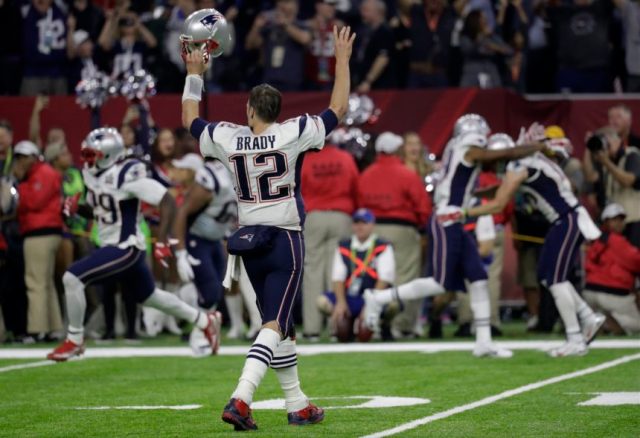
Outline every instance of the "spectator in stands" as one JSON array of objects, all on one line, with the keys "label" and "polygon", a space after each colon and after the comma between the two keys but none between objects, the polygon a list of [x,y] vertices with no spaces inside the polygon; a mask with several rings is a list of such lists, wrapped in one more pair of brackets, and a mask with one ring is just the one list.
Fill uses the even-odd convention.
[{"label": "spectator in stands", "polygon": [[66,70],[66,45],[67,39],[66,16],[56,3],[51,0],[32,0],[30,4],[23,9],[23,24],[22,35],[24,70],[21,91],[21,95],[32,96],[40,94],[67,94]]},{"label": "spectator in stands", "polygon": [[59,127],[51,127],[47,132],[44,141],[41,136],[41,118],[40,118],[42,111],[48,107],[49,103],[49,97],[40,95],[36,97],[29,122],[29,139],[41,149],[44,144],[61,143],[66,144],[66,135],[63,129]]},{"label": "spectator in stands", "polygon": [[87,79],[94,77],[98,71],[98,67],[94,61],[94,44],[88,32],[84,30],[75,30],[74,20],[70,17],[68,25],[69,29],[67,44],[69,62],[68,83],[69,90],[74,90],[80,80]]},{"label": "spectator in stands", "polygon": [[594,152],[586,148],[583,160],[585,176],[589,183],[598,183],[604,191],[604,204],[614,202],[622,205],[626,213],[626,221],[625,236],[635,246],[640,247],[640,190],[640,150],[633,145],[625,146],[618,132],[613,127],[605,127],[596,132],[602,146],[599,151]]},{"label": "spectator in stands", "polygon": [[640,7],[637,2],[629,0],[613,0],[614,5],[619,9],[623,28],[623,46],[625,50],[625,64],[627,72],[625,92],[640,92]]},{"label": "spectator in stands", "polygon": [[[421,270],[421,251],[419,230],[423,228],[431,211],[430,200],[424,188],[423,182],[417,174],[405,166],[396,154],[403,143],[403,138],[390,132],[384,132],[375,140],[376,161],[361,174],[358,185],[359,205],[372,211],[376,218],[375,233],[391,243],[395,249],[396,273],[397,284],[402,284],[419,277]],[[393,328],[396,333],[412,335],[418,334],[419,315],[422,299],[418,302],[406,303],[405,310],[394,319]]]},{"label": "spectator in stands", "polygon": [[381,0],[365,0],[361,3],[360,10],[363,24],[357,32],[358,37],[355,42],[354,55],[352,59],[353,66],[352,71],[354,75],[353,82],[356,86],[356,90],[360,93],[366,93],[373,89],[381,89],[394,88],[397,84],[397,79],[394,61],[394,37],[393,32],[386,22],[386,4]]},{"label": "spectator in stands", "polygon": [[[369,209],[360,208],[353,215],[353,232],[350,238],[341,241],[336,245],[331,253],[332,257],[332,268],[331,272],[332,288],[317,298],[317,305],[326,315],[330,316],[336,327],[346,321],[347,326],[352,329],[356,319],[360,317],[364,304],[363,294],[366,289],[383,289],[392,286],[395,282],[395,264],[393,247],[374,233],[375,217]],[[348,342],[352,340],[351,330],[344,331],[336,330],[336,334],[341,342]],[[358,333],[358,338],[362,341],[368,341],[368,336],[364,333]]]},{"label": "spectator in stands", "polygon": [[510,59],[508,65],[503,65],[508,68],[502,73],[505,85],[512,86],[519,91],[524,91],[524,75],[523,69],[526,64],[525,58],[526,54],[525,48],[526,44],[525,36],[528,30],[529,19],[522,0],[500,0],[497,17],[496,18],[497,25],[496,32],[500,34],[501,38],[513,49],[513,54]]},{"label": "spectator in stands", "polygon": [[394,35],[394,46],[395,60],[397,79],[397,87],[401,89],[407,88],[409,74],[410,58],[412,46],[411,19],[411,13],[414,2],[411,0],[399,0],[396,15],[392,17],[389,23]]},{"label": "spectator in stands", "polygon": [[163,83],[163,91],[170,92],[178,92],[183,86],[185,70],[185,65],[181,55],[181,44],[179,38],[183,31],[183,24],[185,20],[190,14],[196,10],[196,2],[193,0],[178,0],[172,9],[168,18],[164,35],[163,49],[163,53],[167,58],[164,64],[165,68],[160,73]]},{"label": "spectator in stands", "polygon": [[456,21],[456,14],[452,6],[447,5],[444,0],[425,0],[422,6],[413,4],[411,11],[410,22],[411,39],[409,88],[438,87],[444,87],[458,83],[451,81],[449,68],[451,60],[450,56],[452,35]]},{"label": "spectator in stands", "polygon": [[555,91],[555,82],[554,78],[555,70],[555,54],[554,49],[551,45],[547,33],[548,23],[545,0],[535,0],[533,4],[533,13],[530,20],[530,24],[527,35],[527,43],[525,72],[526,92],[531,93],[551,93]]},{"label": "spectator in stands", "polygon": [[256,17],[252,28],[246,39],[246,50],[261,49],[263,64],[263,81],[268,83],[282,91],[291,91],[300,89],[304,78],[304,58],[305,48],[312,42],[312,35],[302,22],[297,20],[298,4],[296,0],[277,0],[275,9],[264,12]]},{"label": "spectator in stands", "polygon": [[318,339],[323,327],[323,319],[317,307],[317,299],[325,292],[331,289],[331,274],[333,255],[339,241],[347,237],[351,230],[351,215],[357,206],[358,170],[352,155],[328,142],[320,152],[307,155],[302,168],[301,185],[307,215],[305,220],[304,237],[306,245],[305,264],[303,283],[303,333],[305,337],[314,340]]},{"label": "spectator in stands", "polygon": [[633,289],[636,277],[640,274],[640,250],[629,243],[622,234],[625,227],[625,209],[619,204],[613,203],[606,206],[601,216],[603,232],[602,236],[588,248],[586,263],[586,285],[583,293],[586,301],[594,310],[603,312],[607,317],[607,327],[616,334],[632,334],[640,332],[640,314]]},{"label": "spectator in stands", "polygon": [[107,18],[98,41],[101,48],[113,58],[112,76],[116,78],[128,72],[134,72],[145,67],[144,61],[147,51],[157,46],[157,41],[154,35],[140,21],[139,17],[133,12],[127,10],[125,4],[116,7],[113,11],[107,11]]},{"label": "spectator in stands", "polygon": [[20,199],[17,213],[21,233],[24,239],[25,282],[27,286],[28,306],[28,333],[38,339],[55,338],[62,335],[63,326],[60,305],[54,282],[54,273],[56,253],[60,244],[63,224],[62,215],[62,176],[46,163],[39,160],[40,151],[34,143],[27,141],[21,141],[14,148],[15,159],[12,171],[19,182],[18,191]]},{"label": "spectator in stands", "polygon": [[306,63],[305,74],[307,82],[307,88],[325,90],[330,90],[332,86],[335,73],[334,43],[332,34],[334,26],[342,27],[345,24],[340,20],[336,18],[336,5],[339,0],[316,0],[315,4],[316,14],[304,24],[312,32],[312,39],[307,52],[305,61]]},{"label": "spectator in stands", "polygon": [[75,30],[81,30],[87,33],[91,41],[95,43],[99,37],[105,21],[105,17],[101,8],[89,0],[72,0],[69,9],[69,18],[74,20]]},{"label": "spectator in stands", "polygon": [[0,62],[3,66],[0,69],[0,95],[19,95],[22,75],[22,59],[24,47],[20,44],[16,44],[16,36],[22,35],[22,17],[19,4],[15,1],[2,1],[0,4]]},{"label": "spectator in stands", "polygon": [[556,91],[569,91],[574,93],[597,92],[610,92],[613,88],[611,65],[612,60],[611,53],[612,41],[610,40],[612,21],[612,4],[607,0],[576,0],[568,3],[550,3],[547,11],[549,16],[551,42],[553,47],[558,68],[556,78]]},{"label": "spectator in stands", "polygon": [[418,133],[412,131],[408,131],[403,136],[403,143],[398,152],[399,157],[407,167],[415,172],[420,178],[422,182],[426,184],[425,180],[426,176],[432,173],[434,169],[433,162],[426,159],[427,153],[427,148],[423,143]]},{"label": "spectator in stands", "polygon": [[463,58],[462,77],[459,86],[466,87],[473,86],[483,88],[494,88],[502,86],[503,82],[501,78],[500,70],[504,68],[505,58],[512,55],[513,51],[499,36],[492,32],[481,10],[474,10],[469,13],[465,19],[464,26],[460,40],[460,47]]}]

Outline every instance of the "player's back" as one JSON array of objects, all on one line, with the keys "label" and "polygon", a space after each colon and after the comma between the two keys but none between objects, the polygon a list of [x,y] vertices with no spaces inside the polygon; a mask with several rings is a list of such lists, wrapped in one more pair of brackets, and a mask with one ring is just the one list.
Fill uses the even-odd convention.
[{"label": "player's back", "polygon": [[553,222],[563,215],[577,207],[579,202],[573,192],[570,181],[558,164],[541,153],[538,152],[530,156],[510,162],[507,166],[507,171],[517,171],[524,168],[527,172],[527,177],[520,187],[520,191],[527,197],[528,203],[541,212],[549,222]]},{"label": "player's back", "polygon": [[450,140],[446,147],[443,155],[442,166],[434,194],[434,199],[437,214],[444,214],[456,209],[467,207],[472,197],[472,193],[480,171],[480,166],[465,160],[465,155],[472,146],[483,146],[486,142],[486,138],[482,135],[470,133]]},{"label": "player's back", "polygon": [[140,211],[140,200],[122,188],[128,183],[147,177],[147,166],[136,158],[127,158],[108,168],[95,173],[83,168],[83,176],[87,192],[86,198],[87,202],[92,208],[101,246],[116,245],[124,247],[135,246],[141,249],[145,249],[144,237],[139,228],[142,217]]},{"label": "player's back", "polygon": [[257,136],[247,127],[224,122],[209,125],[203,132],[200,138],[200,145],[202,154],[219,159],[234,176],[235,189],[238,199],[238,213],[240,226],[255,225],[275,226],[293,230],[300,230],[304,219],[304,206],[300,192],[300,178],[302,163],[302,154],[311,148],[320,149],[324,146],[325,128],[320,117],[307,115],[290,119],[282,123],[273,123]]},{"label": "player's back", "polygon": [[212,193],[212,199],[202,212],[195,213],[189,228],[191,234],[210,240],[220,240],[232,230],[236,223],[238,217],[236,196],[230,173],[218,160],[208,162],[195,174],[195,181],[204,188]]}]

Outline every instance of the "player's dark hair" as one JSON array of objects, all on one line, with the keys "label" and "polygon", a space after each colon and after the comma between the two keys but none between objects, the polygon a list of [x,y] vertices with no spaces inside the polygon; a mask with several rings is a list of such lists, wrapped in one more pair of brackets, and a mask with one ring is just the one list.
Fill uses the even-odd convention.
[{"label": "player's dark hair", "polygon": [[279,115],[281,110],[281,103],[282,97],[280,92],[275,88],[267,84],[261,84],[252,88],[249,98],[249,106],[255,110],[257,116],[263,121],[267,123],[271,123],[275,121]]}]

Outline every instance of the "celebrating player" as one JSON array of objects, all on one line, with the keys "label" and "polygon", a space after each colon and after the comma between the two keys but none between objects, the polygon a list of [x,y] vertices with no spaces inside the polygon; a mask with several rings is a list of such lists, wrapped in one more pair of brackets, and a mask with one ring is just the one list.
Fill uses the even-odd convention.
[{"label": "celebrating player", "polygon": [[222,419],[239,430],[257,429],[249,408],[255,391],[270,366],[275,370],[285,395],[289,423],[298,425],[317,423],[324,418],[324,411],[310,403],[299,384],[291,310],[302,280],[304,249],[301,230],[304,220],[304,210],[299,183],[303,153],[312,149],[322,149],[326,135],[335,128],[339,120],[346,112],[350,87],[349,61],[355,36],[348,27],[334,31],[336,66],[336,76],[329,107],[318,116],[304,115],[276,124],[281,106],[281,96],[278,90],[266,84],[258,85],[251,90],[247,106],[247,127],[226,122],[208,123],[198,117],[203,84],[201,76],[207,67],[202,51],[194,50],[186,55],[187,74],[183,97],[182,112],[183,123],[199,141],[201,154],[218,159],[234,174],[237,196],[240,228],[228,241],[229,252],[239,256],[236,260],[244,265],[256,293],[264,324],[248,354],[239,383],[223,412]]},{"label": "celebrating player", "polygon": [[476,331],[476,343],[473,354],[479,357],[511,357],[513,352],[500,348],[492,343],[490,325],[490,305],[486,271],[473,238],[465,231],[461,222],[465,207],[469,205],[479,172],[483,164],[504,159],[515,159],[545,148],[541,143],[503,150],[486,150],[489,128],[484,118],[475,114],[468,114],[455,121],[454,135],[445,148],[442,173],[435,191],[434,200],[436,211],[428,224],[429,242],[427,262],[428,278],[420,278],[395,288],[365,291],[365,318],[370,328],[376,328],[382,307],[395,300],[412,300],[441,294],[447,291],[466,291],[464,280],[467,280]]},{"label": "celebrating player", "polygon": [[161,216],[159,239],[153,254],[162,261],[171,254],[169,246],[165,243],[175,211],[175,202],[165,187],[149,177],[144,163],[134,158],[126,158],[124,142],[115,128],[100,128],[91,131],[82,145],[81,156],[84,162],[83,175],[87,191],[87,205],[78,206],[78,196],[65,200],[65,215],[72,215],[78,213],[93,217],[98,227],[98,234],[103,246],[89,256],[74,263],[63,276],[69,325],[67,339],[46,357],[56,361],[63,361],[82,354],[85,348],[83,326],[86,306],[85,289],[87,285],[111,279],[117,279],[127,293],[134,294],[138,302],[192,322],[203,331],[214,352],[219,334],[219,322],[215,315],[199,311],[183,302],[175,295],[156,288],[151,272],[145,262],[146,243],[139,226],[141,221],[140,204],[144,202],[159,207]]},{"label": "celebrating player", "polygon": [[[526,196],[530,198],[534,207],[539,210],[552,225],[545,238],[538,262],[538,278],[551,292],[565,327],[567,342],[561,346],[549,351],[549,356],[556,357],[583,355],[587,353],[587,345],[592,341],[605,319],[603,315],[594,313],[577,292],[568,278],[571,268],[576,261],[582,242],[597,239],[601,234],[584,207],[580,205],[572,190],[571,184],[558,164],[539,152],[527,157],[508,161],[504,178],[493,199],[485,204],[469,209],[467,215],[475,216],[500,212],[518,189]],[[513,150],[514,142],[498,142],[490,145],[491,150]],[[551,151],[564,158],[568,158],[567,150],[561,145],[554,146],[551,142]]]},{"label": "celebrating player", "polygon": [[[219,161],[203,162],[199,155],[191,153],[173,162],[174,167],[187,174],[184,179],[189,187],[183,203],[178,211],[174,227],[174,236],[179,239],[176,248],[177,268],[181,281],[195,283],[198,297],[198,306],[207,313],[215,309],[222,296],[222,279],[224,275],[225,262],[221,240],[234,228],[237,218],[237,204],[232,182],[229,173]],[[211,347],[199,330],[193,330],[190,339],[190,345],[196,356],[212,354]]]}]

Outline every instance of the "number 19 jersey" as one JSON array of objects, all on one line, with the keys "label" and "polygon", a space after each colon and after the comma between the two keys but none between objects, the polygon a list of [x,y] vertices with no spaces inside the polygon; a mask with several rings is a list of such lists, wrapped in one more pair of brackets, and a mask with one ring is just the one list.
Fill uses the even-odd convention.
[{"label": "number 19 jersey", "polygon": [[240,226],[257,225],[267,225],[293,230],[301,230],[304,220],[304,206],[300,192],[300,177],[302,165],[302,154],[311,149],[322,149],[326,133],[322,117],[305,115],[270,125],[261,135],[254,135],[250,128],[226,122],[210,123],[202,132],[199,139],[200,149],[203,156],[217,158],[227,167],[234,177],[234,184],[238,200],[238,213]]}]

